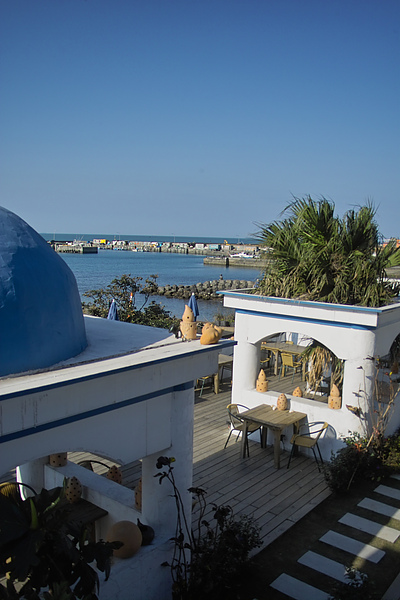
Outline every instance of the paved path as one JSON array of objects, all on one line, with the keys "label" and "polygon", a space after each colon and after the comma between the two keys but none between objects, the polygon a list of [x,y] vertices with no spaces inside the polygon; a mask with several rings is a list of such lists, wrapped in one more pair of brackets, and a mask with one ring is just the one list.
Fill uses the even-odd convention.
[{"label": "paved path", "polygon": [[[372,582],[377,583],[380,567],[382,573],[388,573],[389,555],[395,552],[400,553],[400,476],[395,475],[383,484],[378,485],[340,518],[309,548],[304,543],[304,552],[297,560],[295,577],[287,568],[273,580],[265,597],[269,599],[279,599],[292,598],[296,600],[327,600],[332,592],[332,583],[346,581],[346,567],[351,566],[366,574]],[[382,600],[398,600],[400,596],[400,585],[396,578],[400,569],[397,561],[397,573],[395,565],[390,579],[380,583],[383,588]]]}]

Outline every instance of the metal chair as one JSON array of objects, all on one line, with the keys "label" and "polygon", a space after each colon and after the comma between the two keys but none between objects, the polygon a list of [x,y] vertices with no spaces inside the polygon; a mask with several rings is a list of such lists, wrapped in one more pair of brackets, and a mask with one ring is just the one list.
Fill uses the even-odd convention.
[{"label": "metal chair", "polygon": [[270,354],[270,352],[263,347],[263,341],[261,344],[260,364],[260,368],[265,370],[269,367],[271,370],[272,368],[272,357]]},{"label": "metal chair", "polygon": [[290,368],[293,370],[292,379],[292,384],[293,382],[295,373],[297,368],[302,366],[302,361],[295,361],[292,354],[287,354],[283,352],[281,354],[281,359],[282,361],[279,374],[279,379],[280,379],[283,372],[283,376],[285,376],[286,368]]},{"label": "metal chair", "polygon": [[[327,422],[314,422],[302,427],[308,427],[308,432],[307,436],[300,433],[292,435],[291,441],[292,447],[287,467],[288,469],[291,461],[291,460],[294,455],[296,447],[310,448],[312,451],[319,470],[321,472],[320,466],[323,462],[322,456],[318,445],[318,441],[323,433],[325,432],[328,426]],[[317,448],[320,460],[320,464],[318,461],[315,448]]]},{"label": "metal chair", "polygon": [[[244,429],[245,425],[244,420],[240,417],[240,413],[239,408],[243,411],[248,410],[248,407],[240,404],[229,404],[227,407],[229,418],[229,423],[231,427],[228,437],[225,444],[224,449],[226,448],[231,436],[233,431],[237,431],[238,433],[235,441],[237,442],[241,434],[243,434]],[[249,456],[249,452],[248,435],[255,432],[255,431],[260,430],[260,443],[262,439],[261,425],[255,423],[249,422],[248,427],[246,441],[246,446],[247,456]]]},{"label": "metal chair", "polygon": [[15,481],[11,481],[9,482],[5,482],[0,484],[0,494],[14,501],[20,501],[24,499],[21,495],[21,488],[25,488],[31,491],[33,495],[36,495],[36,491],[30,485]]},{"label": "metal chair", "polygon": [[210,383],[212,387],[214,384],[214,380],[215,374],[211,374],[213,375],[204,376],[197,379],[197,387],[201,386],[200,389],[199,397],[201,397],[206,383]]}]

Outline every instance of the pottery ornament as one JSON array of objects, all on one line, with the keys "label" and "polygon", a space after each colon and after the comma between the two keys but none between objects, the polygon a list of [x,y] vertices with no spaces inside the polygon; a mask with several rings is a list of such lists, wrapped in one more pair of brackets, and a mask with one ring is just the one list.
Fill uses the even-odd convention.
[{"label": "pottery ornament", "polygon": [[287,409],[288,405],[288,403],[286,395],[282,393],[278,398],[277,403],[277,409],[281,411],[283,411]]},{"label": "pottery ornament", "polygon": [[222,335],[222,328],[211,323],[205,323],[202,330],[202,334],[200,338],[200,343],[203,345],[209,345],[214,344],[218,342]]},{"label": "pottery ornament", "polygon": [[195,321],[194,316],[194,314],[191,308],[187,305],[185,305],[184,313],[183,313],[182,317],[182,321],[193,322]]},{"label": "pottery ornament", "polygon": [[268,383],[265,372],[263,369],[261,369],[256,382],[256,391],[260,392],[264,392],[268,391]]},{"label": "pottery ornament", "polygon": [[107,479],[108,479],[115,482],[119,484],[122,484],[122,473],[120,469],[115,465],[112,465],[109,469],[106,475]]}]

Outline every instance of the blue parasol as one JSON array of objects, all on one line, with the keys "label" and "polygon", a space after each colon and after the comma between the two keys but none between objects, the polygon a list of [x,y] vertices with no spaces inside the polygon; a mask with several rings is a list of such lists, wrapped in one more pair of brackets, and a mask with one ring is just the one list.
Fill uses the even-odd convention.
[{"label": "blue parasol", "polygon": [[198,315],[199,315],[199,311],[197,301],[195,296],[194,293],[192,293],[188,303],[189,308],[193,311],[194,317],[195,322]]},{"label": "blue parasol", "polygon": [[117,309],[117,305],[115,299],[113,299],[110,306],[108,314],[107,319],[114,320],[119,320],[118,315]]}]

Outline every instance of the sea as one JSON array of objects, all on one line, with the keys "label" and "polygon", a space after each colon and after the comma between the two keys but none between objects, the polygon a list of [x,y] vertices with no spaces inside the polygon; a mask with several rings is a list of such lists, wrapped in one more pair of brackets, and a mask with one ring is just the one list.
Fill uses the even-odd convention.
[{"label": "sea", "polygon": [[[100,249],[97,254],[58,254],[68,264],[75,276],[82,301],[87,301],[91,300],[84,294],[91,290],[105,288],[114,279],[124,274],[129,274],[134,277],[142,277],[143,281],[151,275],[157,275],[157,281],[159,285],[175,284],[180,285],[192,285],[222,278],[255,281],[263,275],[258,269],[251,268],[225,267],[208,265],[204,265],[204,256],[169,253],[149,252],[137,252]],[[198,301],[200,314],[198,319],[214,321],[216,313],[227,315],[231,314],[233,310],[223,307],[222,300]],[[149,298],[161,304],[173,315],[178,318],[182,316],[185,306],[185,300],[168,298],[156,295]],[[64,240],[82,239],[88,241],[101,236],[96,234],[80,236],[68,234],[57,234],[57,239]],[[163,238],[139,236],[123,236],[123,239],[129,239],[141,241],[174,241],[167,237]],[[221,243],[222,240],[208,242],[203,239],[191,240],[207,243]],[[47,240],[54,239],[54,234],[41,234]],[[189,240],[176,236],[176,242]],[[254,241],[242,239],[243,243],[254,243]],[[103,236],[107,239],[114,239],[109,236]]]}]

